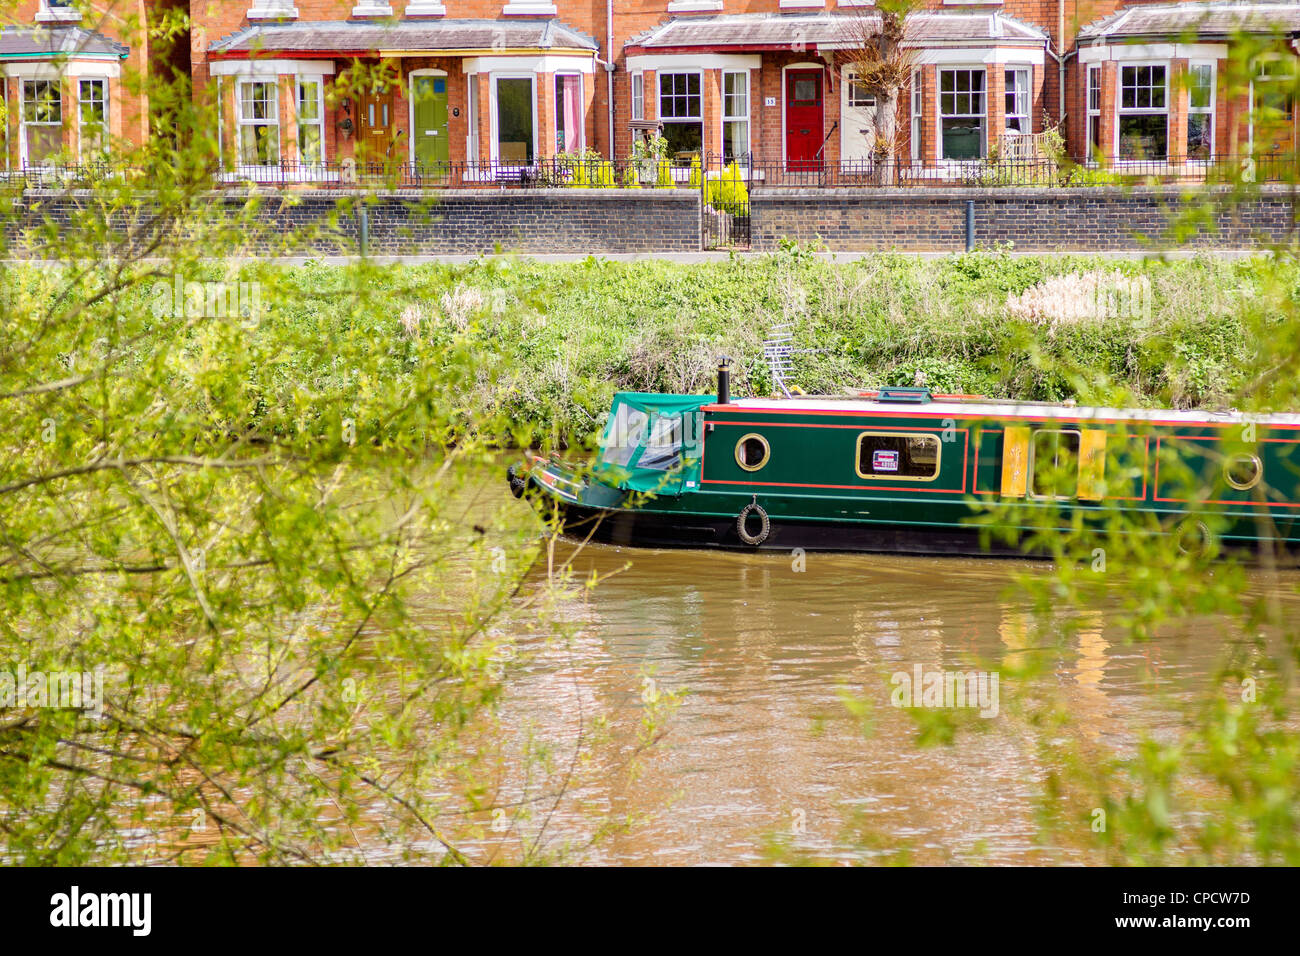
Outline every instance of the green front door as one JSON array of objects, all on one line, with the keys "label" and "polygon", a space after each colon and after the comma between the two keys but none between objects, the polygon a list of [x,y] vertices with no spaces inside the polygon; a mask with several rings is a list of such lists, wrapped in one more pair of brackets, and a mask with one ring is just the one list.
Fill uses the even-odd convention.
[{"label": "green front door", "polygon": [[449,163],[448,117],[446,78],[418,76],[413,79],[414,126],[413,133],[416,165],[425,169]]}]

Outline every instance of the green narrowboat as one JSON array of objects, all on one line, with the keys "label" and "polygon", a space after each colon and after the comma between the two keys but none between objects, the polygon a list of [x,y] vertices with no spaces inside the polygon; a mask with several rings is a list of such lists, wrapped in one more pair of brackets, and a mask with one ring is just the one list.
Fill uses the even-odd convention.
[{"label": "green narrowboat", "polygon": [[594,462],[581,467],[542,457],[508,471],[512,490],[558,520],[567,536],[629,546],[1023,555],[1030,532],[1048,522],[1102,522],[1117,509],[1145,513],[1128,526],[1174,536],[1183,550],[1244,549],[1268,539],[1290,552],[1299,542],[1300,415],[1106,408],[935,395],[922,388],[889,388],[847,396],[731,400],[726,368],[722,368],[717,396],[620,393],[615,397]]}]

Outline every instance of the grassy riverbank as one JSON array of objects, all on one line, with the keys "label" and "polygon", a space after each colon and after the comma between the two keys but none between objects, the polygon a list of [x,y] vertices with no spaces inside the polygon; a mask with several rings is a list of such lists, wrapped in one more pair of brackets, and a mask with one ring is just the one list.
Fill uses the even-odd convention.
[{"label": "grassy riverbank", "polygon": [[[1112,385],[1126,388],[1135,403],[1214,406],[1236,389],[1244,351],[1251,349],[1248,327],[1271,297],[1295,287],[1296,271],[1264,260],[1228,261],[1209,259],[1119,264],[1086,258],[1025,258],[981,253],[936,260],[883,256],[850,263],[829,263],[790,251],[760,260],[686,266],[654,262],[548,265],[499,259],[466,266],[424,266],[383,270],[366,279],[377,337],[394,345],[403,339],[402,315],[419,320],[419,334],[466,339],[504,366],[482,397],[504,404],[511,420],[575,439],[589,431],[614,389],[685,391],[710,390],[716,356],[726,353],[738,360],[737,387],[741,393],[766,394],[773,388],[761,355],[761,342],[779,323],[792,322],[798,348],[814,350],[795,357],[795,380],[808,392],[923,382],[936,390],[1041,400],[1088,399]],[[329,329],[347,325],[349,273],[310,265],[284,274],[296,286],[294,322],[324,321]],[[1042,289],[1044,304],[1063,303],[1058,315],[1043,317],[1014,299],[1057,276],[1103,276],[1097,310],[1090,310],[1091,286],[1059,281]]]},{"label": "grassy riverbank", "polygon": [[[1135,404],[1216,407],[1239,389],[1247,357],[1274,307],[1300,285],[1300,269],[1266,259],[1118,262],[1082,257],[1018,257],[988,252],[929,260],[886,255],[837,264],[791,249],[767,257],[709,264],[587,262],[551,265],[502,257],[462,265],[247,267],[237,277],[214,270],[186,281],[257,281],[264,311],[246,332],[249,349],[266,355],[275,366],[248,383],[248,424],[276,428],[274,409],[293,406],[307,422],[314,388],[336,388],[352,374],[348,357],[370,352],[378,372],[353,386],[360,428],[375,390],[413,389],[427,376],[428,351],[473,355],[477,385],[454,397],[468,422],[489,409],[511,423],[513,440],[568,442],[589,437],[614,390],[708,391],[712,388],[716,356],[725,353],[737,360],[736,389],[741,394],[766,394],[773,390],[760,345],[778,324],[791,323],[798,349],[793,380],[809,393],[919,382],[937,390],[1036,400],[1125,400]],[[294,347],[306,338],[339,343],[338,360],[321,365],[318,351]]]}]

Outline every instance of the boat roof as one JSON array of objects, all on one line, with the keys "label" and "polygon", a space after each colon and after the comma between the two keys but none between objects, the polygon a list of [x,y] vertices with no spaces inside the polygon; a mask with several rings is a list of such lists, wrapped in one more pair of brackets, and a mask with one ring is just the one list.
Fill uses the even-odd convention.
[{"label": "boat roof", "polygon": [[736,409],[777,413],[886,415],[890,417],[1022,419],[1039,420],[1049,419],[1075,423],[1093,423],[1138,422],[1150,424],[1215,426],[1252,423],[1271,426],[1300,428],[1300,413],[1262,414],[1225,411],[1119,408],[979,399],[971,400],[938,400],[920,403],[885,401],[868,398],[822,398],[809,397],[785,399],[734,399],[727,405],[706,405],[704,411],[721,412]]}]

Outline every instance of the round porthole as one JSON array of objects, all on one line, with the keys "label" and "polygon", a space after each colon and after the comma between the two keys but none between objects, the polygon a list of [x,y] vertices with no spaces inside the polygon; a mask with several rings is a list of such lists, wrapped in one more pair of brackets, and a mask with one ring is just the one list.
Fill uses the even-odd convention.
[{"label": "round porthole", "polygon": [[1247,454],[1239,454],[1230,457],[1225,463],[1224,468],[1225,479],[1230,486],[1238,490],[1249,490],[1258,485],[1262,477],[1262,462],[1258,456]]},{"label": "round porthole", "polygon": [[751,433],[742,437],[736,444],[735,457],[738,464],[742,469],[752,472],[757,471],[764,467],[770,458],[770,447],[768,442],[762,435]]}]

